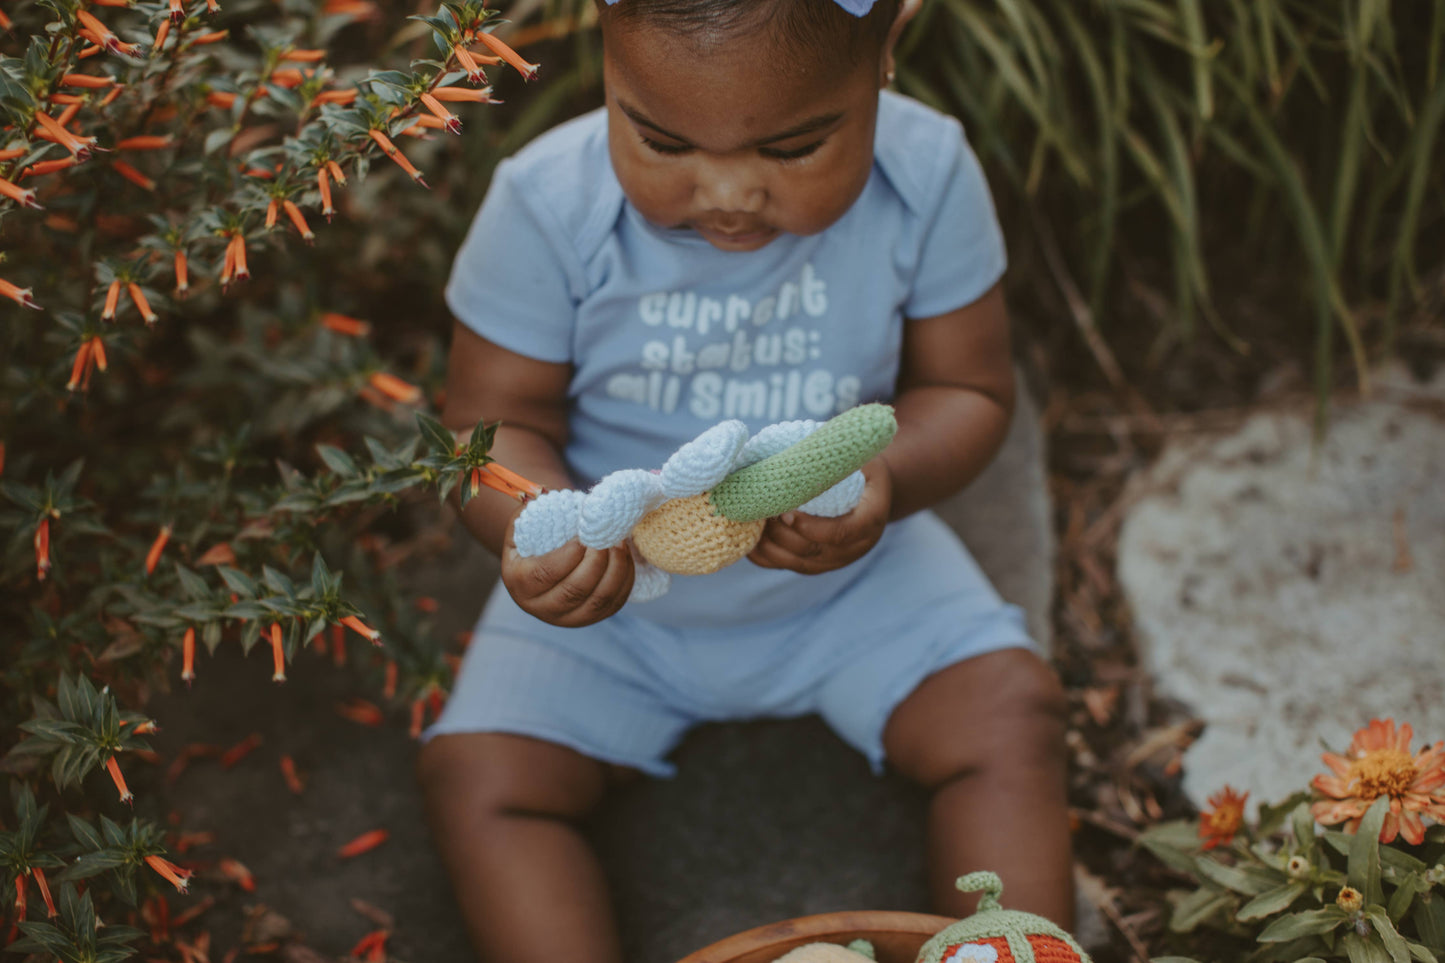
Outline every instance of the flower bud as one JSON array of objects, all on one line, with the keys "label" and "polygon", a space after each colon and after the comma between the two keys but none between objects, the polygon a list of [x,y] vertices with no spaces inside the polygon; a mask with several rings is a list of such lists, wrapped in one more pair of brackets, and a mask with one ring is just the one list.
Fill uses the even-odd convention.
[{"label": "flower bud", "polygon": [[1312,875],[1313,867],[1309,860],[1302,856],[1297,855],[1290,858],[1287,865],[1287,873],[1290,878],[1295,880],[1306,879]]},{"label": "flower bud", "polygon": [[1363,896],[1359,890],[1346,886],[1341,889],[1336,901],[1336,906],[1348,913],[1355,913],[1360,911],[1363,905]]}]

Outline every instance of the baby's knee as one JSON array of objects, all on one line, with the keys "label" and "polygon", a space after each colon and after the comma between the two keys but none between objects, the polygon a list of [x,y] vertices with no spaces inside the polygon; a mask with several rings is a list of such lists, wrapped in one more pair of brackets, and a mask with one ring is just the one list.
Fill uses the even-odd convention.
[{"label": "baby's knee", "polygon": [[429,809],[436,817],[454,813],[470,818],[492,815],[528,815],[574,820],[587,816],[601,799],[606,785],[602,765],[567,748],[532,738],[496,733],[461,733],[435,736],[422,747],[416,762],[416,776]]}]

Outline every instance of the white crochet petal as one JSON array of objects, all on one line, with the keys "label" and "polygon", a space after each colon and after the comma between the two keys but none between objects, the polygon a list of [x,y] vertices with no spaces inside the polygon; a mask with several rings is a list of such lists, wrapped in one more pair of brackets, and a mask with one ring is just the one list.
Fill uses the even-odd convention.
[{"label": "white crochet petal", "polygon": [[846,514],[856,507],[862,496],[866,482],[861,471],[855,471],[843,480],[833,486],[798,508],[800,512],[822,517],[836,517]]},{"label": "white crochet petal", "polygon": [[739,457],[736,468],[742,468],[782,451],[802,440],[818,428],[820,423],[812,420],[796,420],[773,424],[762,429],[746,443]]},{"label": "white crochet petal", "polygon": [[625,469],[611,473],[603,478],[589,491],[580,507],[578,536],[583,545],[590,548],[609,548],[622,542],[640,519],[665,499],[658,474],[642,469]]},{"label": "white crochet petal", "polygon": [[663,491],[670,498],[685,497],[700,494],[712,488],[733,470],[738,454],[747,440],[748,431],[745,424],[738,420],[729,420],[715,425],[681,447],[666,461],[661,471]]},{"label": "white crochet petal", "polygon": [[654,600],[666,594],[670,587],[670,574],[646,561],[629,542],[634,563],[634,582],[628,601],[642,603]]},{"label": "white crochet petal", "polygon": [[527,505],[514,523],[513,536],[519,556],[527,557],[545,554],[562,546],[578,535],[579,511],[585,496],[583,492],[570,489],[561,489],[545,492]]}]

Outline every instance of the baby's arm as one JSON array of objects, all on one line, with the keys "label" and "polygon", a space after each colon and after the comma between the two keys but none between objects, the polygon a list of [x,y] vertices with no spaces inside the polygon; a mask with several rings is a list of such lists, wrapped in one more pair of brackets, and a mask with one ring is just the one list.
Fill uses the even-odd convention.
[{"label": "baby's arm", "polygon": [[887,450],[863,468],[867,483],[862,500],[851,513],[837,518],[824,518],[793,512],[769,521],[761,540],[749,557],[761,566],[814,574],[843,567],[865,554],[881,536],[885,523],[932,505],[966,486],[989,463],[1005,437],[1014,402],[1014,383],[1007,314],[1000,284],[976,301],[949,313],[906,323],[897,393],[893,403],[899,430]]},{"label": "baby's arm", "polygon": [[[468,430],[479,422],[500,422],[490,454],[500,463],[551,490],[574,487],[561,456],[567,437],[566,392],[571,373],[570,365],[543,362],[505,350],[457,322],[450,351],[443,423],[453,431]],[[547,555],[520,559],[512,540],[512,525],[523,506],[499,493],[484,489],[466,508],[462,519],[474,536],[500,557],[503,583],[521,608],[544,621],[569,628],[589,624],[614,614],[626,602],[633,582],[633,563],[625,545],[607,550],[586,549],[575,540]]]}]

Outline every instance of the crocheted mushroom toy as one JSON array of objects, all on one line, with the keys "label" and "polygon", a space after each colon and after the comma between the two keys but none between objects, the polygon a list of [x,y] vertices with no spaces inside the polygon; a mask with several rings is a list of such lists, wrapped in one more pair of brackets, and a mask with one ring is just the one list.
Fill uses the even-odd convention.
[{"label": "crocheted mushroom toy", "polygon": [[[984,892],[976,913],[938,931],[920,949],[914,963],[1091,963],[1090,958],[1067,933],[1043,917],[1026,912],[1003,909],[998,901],[1003,888],[999,877],[991,872],[974,872],[958,879],[956,885],[962,892]],[[796,948],[773,963],[865,963],[875,959],[872,947],[861,939],[845,947],[834,944],[815,943]]]},{"label": "crocheted mushroom toy", "polygon": [[576,538],[590,548],[607,548],[627,542],[634,554],[635,578],[630,601],[647,601],[666,593],[672,574],[694,575],[712,573],[746,556],[758,542],[767,519],[794,510],[831,518],[848,513],[860,500],[865,483],[860,468],[885,448],[897,430],[891,406],[875,403],[857,406],[821,424],[811,421],[790,421],[769,426],[750,438],[745,423],[733,419],[714,426],[677,450],[659,470],[626,469],[608,474],[589,491],[561,490],[546,492],[527,505],[514,524],[513,539],[522,558],[547,553]]}]

